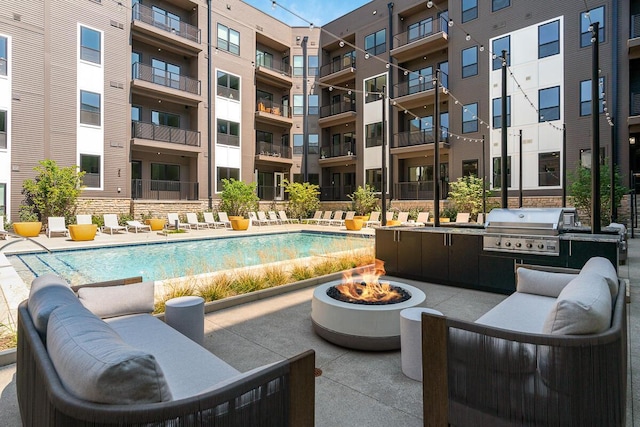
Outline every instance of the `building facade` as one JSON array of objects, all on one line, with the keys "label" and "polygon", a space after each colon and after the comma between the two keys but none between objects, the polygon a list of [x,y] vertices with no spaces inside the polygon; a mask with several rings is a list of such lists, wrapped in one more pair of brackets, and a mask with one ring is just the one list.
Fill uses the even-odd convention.
[{"label": "building facade", "polygon": [[[0,10],[0,212],[17,221],[23,180],[33,177],[38,161],[51,158],[63,166],[76,165],[85,172],[83,197],[133,207],[143,201],[215,203],[225,177],[257,182],[260,200],[287,200],[281,184],[286,179],[320,184],[322,201],[346,201],[357,186],[369,183],[381,191],[384,160],[386,192],[395,200],[432,200],[435,186],[446,199],[448,183],[468,174],[485,176],[493,189],[501,186],[502,119],[507,123],[507,180],[510,196],[559,198],[568,171],[591,161],[591,87],[593,48],[590,25],[599,22],[599,68],[598,91],[600,162],[615,160],[627,186],[640,168],[640,101],[640,72],[636,72],[640,55],[640,1],[528,2],[521,0],[373,1],[321,27],[291,27],[238,0],[217,1],[195,0],[49,0],[34,2],[3,0]],[[506,51],[506,114],[502,114],[502,51]],[[438,143],[438,162],[433,156]]]}]

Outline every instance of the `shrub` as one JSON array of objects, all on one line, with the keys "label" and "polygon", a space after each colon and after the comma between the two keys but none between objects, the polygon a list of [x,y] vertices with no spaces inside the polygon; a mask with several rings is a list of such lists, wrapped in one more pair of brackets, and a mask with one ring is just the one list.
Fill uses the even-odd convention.
[{"label": "shrub", "polygon": [[491,192],[488,188],[488,182],[485,182],[485,187],[483,190],[483,183],[482,179],[474,175],[460,177],[454,182],[450,183],[450,187],[448,195],[448,199],[454,204],[458,212],[469,212],[475,219],[478,213],[482,212],[483,204],[483,192],[486,198],[491,197]]},{"label": "shrub", "polygon": [[230,216],[238,216],[247,217],[249,211],[256,211],[258,207],[258,203],[259,199],[256,193],[257,184],[255,182],[249,183],[232,179],[222,179],[223,185],[223,189],[221,195],[221,202],[217,210],[225,212]]},{"label": "shrub", "polygon": [[378,200],[375,194],[374,189],[371,185],[367,184],[363,187],[359,186],[351,195],[348,195],[351,201],[351,210],[355,211],[357,215],[369,215],[373,211],[378,209]]},{"label": "shrub", "polygon": [[284,180],[283,185],[285,188],[285,192],[289,193],[289,202],[287,210],[287,215],[292,218],[296,218],[301,219],[310,217],[314,211],[318,209],[320,205],[319,196],[320,193],[318,185],[307,183],[309,182],[300,183]]}]

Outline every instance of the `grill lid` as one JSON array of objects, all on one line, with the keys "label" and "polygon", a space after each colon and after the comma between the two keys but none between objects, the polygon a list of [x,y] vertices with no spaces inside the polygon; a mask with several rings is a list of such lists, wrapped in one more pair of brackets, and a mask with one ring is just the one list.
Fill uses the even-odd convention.
[{"label": "grill lid", "polygon": [[502,234],[509,233],[541,235],[558,235],[563,226],[563,208],[532,208],[506,209],[498,208],[492,210],[487,216],[487,224],[486,231],[490,233],[498,233]]}]

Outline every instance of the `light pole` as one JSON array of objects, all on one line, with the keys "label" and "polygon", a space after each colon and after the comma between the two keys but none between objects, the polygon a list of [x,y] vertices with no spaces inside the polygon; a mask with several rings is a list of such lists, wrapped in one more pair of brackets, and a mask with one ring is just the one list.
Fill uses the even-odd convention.
[{"label": "light pole", "polygon": [[592,134],[591,147],[591,172],[592,176],[591,191],[592,195],[591,202],[591,230],[592,234],[600,233],[601,229],[600,198],[600,164],[599,117],[599,22],[592,23],[592,64],[591,95]]},{"label": "light pole", "polygon": [[303,181],[308,183],[308,128],[307,83],[307,48],[308,36],[304,36],[301,44],[303,56],[303,160]]},{"label": "light pole", "polygon": [[212,183],[212,120],[211,116],[212,112],[212,92],[211,55],[211,45],[212,41],[211,28],[211,16],[212,12],[211,5],[211,0],[207,0],[207,4],[207,62],[207,169],[208,199],[208,209],[212,211],[212,193],[213,195]]},{"label": "light pole", "polygon": [[381,225],[386,227],[386,214],[387,210],[386,201],[386,155],[386,140],[385,136],[386,132],[385,125],[386,105],[385,91],[386,93],[386,86],[382,86],[382,119],[381,117],[382,124],[381,157],[382,161],[381,168],[381,204],[382,214]]},{"label": "light pole", "polygon": [[440,193],[440,179],[439,156],[439,88],[439,69],[436,68],[435,80],[434,105],[434,164],[433,168],[434,190],[433,196],[434,210],[434,227],[439,227],[440,225],[439,219],[440,215],[439,211]]},{"label": "light pole", "polygon": [[508,209],[508,191],[507,168],[507,123],[506,119],[507,105],[507,60],[507,54],[506,50],[502,50],[502,88],[501,111],[501,133],[502,131],[501,140],[502,144],[501,149],[501,184],[502,208]]}]

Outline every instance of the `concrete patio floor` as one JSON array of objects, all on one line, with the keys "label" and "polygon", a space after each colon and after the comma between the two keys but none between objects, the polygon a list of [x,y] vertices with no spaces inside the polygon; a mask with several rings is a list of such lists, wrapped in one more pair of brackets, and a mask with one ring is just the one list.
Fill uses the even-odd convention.
[{"label": "concrete patio floor", "polygon": [[[316,426],[422,426],[422,384],[404,376],[401,370],[400,351],[378,352],[364,352],[349,350],[326,342],[313,332],[310,318],[312,287],[206,314],[205,322],[205,347],[242,372],[293,355],[308,349],[314,349],[316,353],[316,366],[323,372],[316,380]],[[631,281],[631,303],[628,307],[629,319],[629,348],[630,354],[627,426],[640,425],[640,402],[640,316],[636,307],[640,302],[640,238],[628,240],[630,246],[627,264],[619,267],[619,275]],[[446,315],[468,320],[474,320],[500,302],[505,296],[400,279],[423,290],[427,296],[425,305],[440,311]],[[0,368],[0,426],[21,426],[15,391],[15,364]],[[263,231],[276,228],[261,227]]]}]

